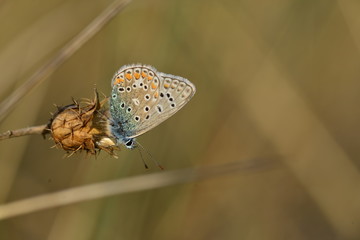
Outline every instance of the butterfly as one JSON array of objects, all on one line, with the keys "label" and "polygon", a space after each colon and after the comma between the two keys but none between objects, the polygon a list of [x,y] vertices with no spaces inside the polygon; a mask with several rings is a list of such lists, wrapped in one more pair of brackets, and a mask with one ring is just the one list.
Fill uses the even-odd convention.
[{"label": "butterfly", "polygon": [[110,131],[116,140],[118,144],[122,144],[131,149],[136,147],[136,137],[152,129],[170,117],[178,111],[194,96],[196,89],[194,85],[188,80],[182,77],[164,73],[158,71],[152,66],[140,64],[124,65],[116,72],[111,82],[112,90],[110,100]]}]

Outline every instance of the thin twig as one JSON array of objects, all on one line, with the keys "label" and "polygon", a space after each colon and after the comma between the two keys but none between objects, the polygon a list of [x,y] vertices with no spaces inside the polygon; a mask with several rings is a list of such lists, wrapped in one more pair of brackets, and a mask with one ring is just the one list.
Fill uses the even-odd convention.
[{"label": "thin twig", "polygon": [[13,91],[11,95],[1,102],[0,107],[0,122],[2,122],[15,105],[32,89],[43,81],[48,77],[63,63],[72,56],[75,52],[98,32],[115,16],[128,4],[133,0],[116,0],[111,4],[86,27],[76,36],[67,44],[61,49],[55,57],[51,59],[26,80],[20,87]]},{"label": "thin twig", "polygon": [[9,130],[5,132],[0,134],[0,140],[3,140],[11,138],[23,136],[28,135],[42,134],[45,129],[47,126],[46,124],[44,125],[30,127],[14,130]]},{"label": "thin twig", "polygon": [[261,161],[255,160],[241,161],[196,169],[191,168],[182,170],[169,171],[165,172],[142,175],[116,180],[93,184],[85,186],[71,188],[53,193],[42,195],[12,202],[6,204],[0,205],[0,220],[20,215],[66,205],[115,195],[140,191],[164,187],[182,183],[198,181],[232,173],[237,173],[246,170],[257,170],[269,167],[270,161]]}]

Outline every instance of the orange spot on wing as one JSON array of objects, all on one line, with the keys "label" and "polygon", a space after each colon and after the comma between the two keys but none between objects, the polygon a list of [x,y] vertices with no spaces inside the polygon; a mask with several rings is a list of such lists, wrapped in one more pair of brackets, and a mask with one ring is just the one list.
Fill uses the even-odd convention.
[{"label": "orange spot on wing", "polygon": [[114,83],[114,85],[121,83],[125,82],[124,81],[124,80],[125,79],[121,78],[118,77]]},{"label": "orange spot on wing", "polygon": [[132,78],[132,74],[126,73],[125,76],[128,80],[131,80]]},{"label": "orange spot on wing", "polygon": [[153,83],[151,83],[151,87],[152,89],[156,89],[157,87],[157,85]]},{"label": "orange spot on wing", "polygon": [[143,78],[146,78],[147,76],[148,75],[144,72],[141,73],[141,74]]},{"label": "orange spot on wing", "polygon": [[158,92],[155,92],[154,97],[157,98],[158,98],[159,94]]},{"label": "orange spot on wing", "polygon": [[152,76],[148,76],[148,81],[152,80],[154,78]]},{"label": "orange spot on wing", "polygon": [[165,83],[164,86],[164,88],[169,88],[169,84]]},{"label": "orange spot on wing", "polygon": [[140,78],[140,74],[135,72],[134,75],[135,78],[138,79]]}]

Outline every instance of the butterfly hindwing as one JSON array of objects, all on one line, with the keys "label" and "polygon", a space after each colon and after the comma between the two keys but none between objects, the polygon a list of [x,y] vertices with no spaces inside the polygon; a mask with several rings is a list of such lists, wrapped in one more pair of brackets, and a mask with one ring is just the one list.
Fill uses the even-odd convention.
[{"label": "butterfly hindwing", "polygon": [[156,74],[157,71],[153,67],[139,64],[129,65],[121,67],[117,73],[114,76],[112,80],[112,91],[110,103],[110,111],[112,119],[112,123],[116,127],[112,129],[118,129],[117,133],[112,133],[116,135],[121,135],[122,138],[128,138],[135,133],[140,121],[145,117],[141,110],[145,107],[146,104],[152,104],[156,99],[154,96],[160,83],[160,79]]},{"label": "butterfly hindwing", "polygon": [[138,136],[146,132],[155,127],[170,117],[183,107],[192,97],[196,90],[194,85],[186,79],[181,77],[163,73],[159,73],[161,80],[160,87],[158,93],[158,100],[154,101],[150,107],[150,111],[147,113],[148,119],[141,121],[137,127],[136,131],[132,137]]}]

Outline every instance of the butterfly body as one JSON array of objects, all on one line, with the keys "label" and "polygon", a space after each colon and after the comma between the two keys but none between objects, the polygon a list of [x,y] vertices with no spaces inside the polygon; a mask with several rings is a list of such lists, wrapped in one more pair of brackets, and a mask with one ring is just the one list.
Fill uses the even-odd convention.
[{"label": "butterfly body", "polygon": [[153,67],[148,65],[136,64],[131,65],[126,65],[120,68],[115,74],[112,80],[112,91],[110,99],[110,112],[111,116],[110,129],[118,144],[123,144],[128,148],[132,148],[136,147],[136,137],[152,129],[170,117],[183,107],[192,97],[196,91],[195,87],[191,82],[184,78],[160,72]]}]

